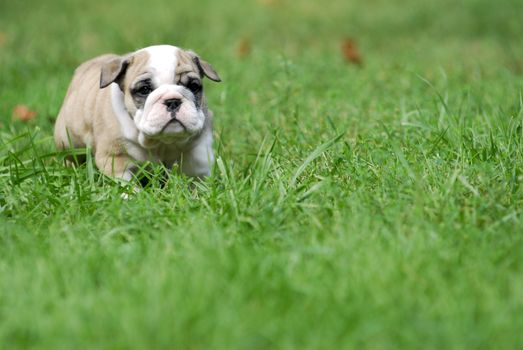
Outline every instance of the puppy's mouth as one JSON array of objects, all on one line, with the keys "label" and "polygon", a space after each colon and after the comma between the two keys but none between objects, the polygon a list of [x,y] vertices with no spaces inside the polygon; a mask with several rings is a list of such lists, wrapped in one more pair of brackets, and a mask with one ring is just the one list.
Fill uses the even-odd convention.
[{"label": "puppy's mouth", "polygon": [[169,111],[171,115],[171,119],[164,125],[160,131],[160,133],[163,133],[168,126],[174,123],[178,123],[185,130],[183,131],[187,131],[186,127],[180,120],[176,118],[176,115],[180,108],[183,102],[179,99],[168,99],[162,103],[166,106],[168,113]]},{"label": "puppy's mouth", "polygon": [[172,124],[177,123],[185,130],[183,131],[187,131],[187,129],[185,125],[179,120],[175,117],[177,116],[173,116],[162,128],[160,132],[160,134],[164,132],[167,127]]}]

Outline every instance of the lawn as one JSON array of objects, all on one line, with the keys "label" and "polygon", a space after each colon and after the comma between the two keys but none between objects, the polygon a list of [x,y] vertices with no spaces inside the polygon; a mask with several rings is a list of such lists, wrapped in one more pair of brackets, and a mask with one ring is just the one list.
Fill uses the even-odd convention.
[{"label": "lawn", "polygon": [[[249,0],[151,1],[1,0],[0,9],[0,349],[523,349],[523,2],[516,0],[419,1],[415,0],[335,1]],[[53,124],[74,68],[83,61],[105,52],[124,53],[159,42],[193,49],[214,66],[224,81],[220,85],[207,80],[204,87],[215,116],[215,149],[218,160],[211,177],[198,183],[173,170],[164,182],[159,165],[143,173],[150,180],[141,192],[122,200],[133,189],[98,174],[92,160],[77,168],[66,168],[52,141]],[[38,115],[27,122],[12,119],[12,109],[23,104]],[[341,48],[349,39],[355,41],[362,65],[349,61]]]}]

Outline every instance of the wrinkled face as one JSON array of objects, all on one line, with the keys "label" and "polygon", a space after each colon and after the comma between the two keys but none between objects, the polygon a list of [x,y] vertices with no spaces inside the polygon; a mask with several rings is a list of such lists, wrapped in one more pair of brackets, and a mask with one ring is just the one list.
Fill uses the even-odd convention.
[{"label": "wrinkled face", "polygon": [[129,67],[125,88],[125,105],[129,111],[136,109],[134,116],[134,121],[141,134],[141,138],[144,143],[148,141],[159,140],[167,143],[199,133],[203,128],[205,117],[201,109],[202,97],[202,83],[198,68],[189,55],[180,49],[170,46],[159,46],[145,49],[137,53],[143,60],[147,59],[145,63],[140,65],[140,60],[136,59],[137,65]]},{"label": "wrinkled face", "polygon": [[[119,84],[124,94],[124,102],[125,108],[133,120],[139,133],[138,138],[139,143],[146,148],[153,147],[159,143],[170,143],[184,140],[201,132],[204,126],[205,115],[202,110],[203,100],[203,90],[202,79],[206,69],[211,69],[210,75],[215,74],[215,80],[219,82],[219,78],[206,61],[201,61],[194,53],[185,51],[173,46],[164,45],[149,47],[138,51],[133,54],[118,68],[119,72],[113,80]],[[202,64],[208,65],[202,68]]]}]

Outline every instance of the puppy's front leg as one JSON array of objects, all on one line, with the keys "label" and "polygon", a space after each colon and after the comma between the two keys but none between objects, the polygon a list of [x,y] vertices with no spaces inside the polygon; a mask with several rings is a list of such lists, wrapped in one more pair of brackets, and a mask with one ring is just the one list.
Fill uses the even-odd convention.
[{"label": "puppy's front leg", "polygon": [[[132,178],[132,162],[131,158],[126,155],[109,155],[98,151],[95,155],[95,161],[98,168],[101,172],[107,176],[123,180],[126,182],[130,182]],[[122,193],[121,198],[125,200],[129,199],[129,193]],[[140,192],[140,188],[134,185],[133,190],[134,194]]]},{"label": "puppy's front leg", "polygon": [[108,154],[104,152],[96,152],[95,157],[95,161],[98,168],[102,173],[110,177],[113,177],[124,180],[128,182],[132,179],[132,161],[130,157],[126,155],[120,155]]},{"label": "puppy's front leg", "polygon": [[181,168],[182,172],[186,175],[195,177],[202,178],[209,176],[211,172],[211,168],[214,161],[214,156],[212,148],[210,142],[203,142],[198,145],[190,151],[183,154],[181,162]]}]

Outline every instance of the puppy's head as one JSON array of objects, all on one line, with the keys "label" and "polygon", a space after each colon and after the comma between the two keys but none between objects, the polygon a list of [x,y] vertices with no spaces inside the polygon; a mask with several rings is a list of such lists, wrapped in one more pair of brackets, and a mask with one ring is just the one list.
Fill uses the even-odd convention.
[{"label": "puppy's head", "polygon": [[164,45],[145,48],[128,55],[110,59],[102,67],[100,81],[100,88],[104,88],[115,82],[123,93],[124,107],[132,118],[139,132],[139,143],[145,147],[151,147],[159,142],[170,143],[186,139],[201,132],[204,126],[205,115],[202,109],[204,102],[202,79],[206,77],[219,83],[220,78],[211,65],[203,60],[193,52],[183,50],[173,46]]}]

